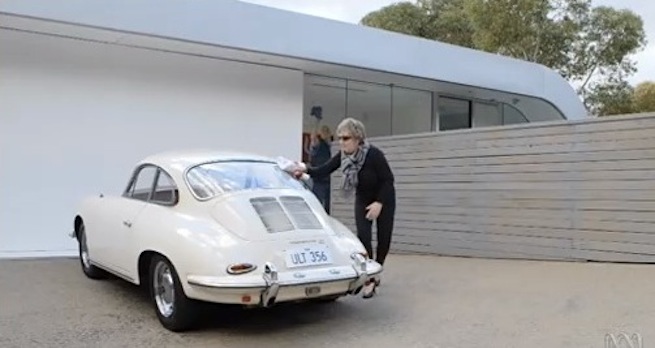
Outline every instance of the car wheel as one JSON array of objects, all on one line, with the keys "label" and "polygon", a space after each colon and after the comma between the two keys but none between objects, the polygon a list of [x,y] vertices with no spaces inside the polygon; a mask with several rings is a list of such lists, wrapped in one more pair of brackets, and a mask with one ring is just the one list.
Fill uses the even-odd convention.
[{"label": "car wheel", "polygon": [[82,269],[84,273],[88,278],[95,279],[105,279],[107,274],[104,271],[97,267],[91,264],[88,249],[84,223],[82,223],[79,228],[77,237],[78,243],[79,257]]},{"label": "car wheel", "polygon": [[176,270],[168,260],[162,256],[156,254],[151,261],[149,274],[150,276],[150,294],[159,320],[166,329],[176,332],[188,330],[194,324],[196,305],[195,301],[186,297],[182,287]]}]

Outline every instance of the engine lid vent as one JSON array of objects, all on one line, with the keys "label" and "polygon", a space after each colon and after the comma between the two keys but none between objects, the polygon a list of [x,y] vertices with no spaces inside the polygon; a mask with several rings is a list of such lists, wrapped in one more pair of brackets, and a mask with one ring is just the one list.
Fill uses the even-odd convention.
[{"label": "engine lid vent", "polygon": [[294,227],[289,218],[280,204],[275,198],[271,197],[250,198],[250,201],[255,210],[268,231],[272,233],[290,231],[294,229]]},{"label": "engine lid vent", "polygon": [[293,221],[293,222],[298,229],[321,229],[322,225],[321,224],[310,207],[302,197],[294,196],[285,196],[280,198],[280,200]]}]

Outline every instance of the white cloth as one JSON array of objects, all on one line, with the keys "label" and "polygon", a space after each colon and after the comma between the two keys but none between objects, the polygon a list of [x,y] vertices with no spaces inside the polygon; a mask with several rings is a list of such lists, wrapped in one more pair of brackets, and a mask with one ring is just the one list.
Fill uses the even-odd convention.
[{"label": "white cloth", "polygon": [[[277,164],[282,170],[291,174],[296,170],[300,169],[304,171],[306,168],[306,164],[299,162],[293,161],[285,157],[279,156],[276,160]],[[306,181],[310,181],[310,176],[304,172],[300,179],[301,180]]]}]

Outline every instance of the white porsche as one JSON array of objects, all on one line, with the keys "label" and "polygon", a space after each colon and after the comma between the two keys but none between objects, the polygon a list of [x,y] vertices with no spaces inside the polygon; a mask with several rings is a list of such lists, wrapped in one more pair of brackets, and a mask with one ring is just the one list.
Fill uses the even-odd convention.
[{"label": "white porsche", "polygon": [[302,183],[283,170],[275,159],[249,154],[198,151],[183,153],[162,153],[145,158],[137,164],[122,195],[113,197],[100,195],[84,199],[74,220],[74,229],[70,236],[77,239],[82,270],[89,278],[100,279],[110,273],[132,283],[147,286],[158,317],[163,326],[172,331],[183,331],[193,326],[198,303],[207,302],[267,307],[280,302],[304,300],[334,300],[342,296],[358,294],[367,280],[379,281],[383,266],[367,257],[365,249],[351,230],[334,218],[326,214],[318,200]]}]

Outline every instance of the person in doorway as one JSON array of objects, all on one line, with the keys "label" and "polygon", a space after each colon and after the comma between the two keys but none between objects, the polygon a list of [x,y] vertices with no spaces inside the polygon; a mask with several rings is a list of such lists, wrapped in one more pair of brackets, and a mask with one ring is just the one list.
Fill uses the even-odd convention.
[{"label": "person in doorway", "polygon": [[[331,150],[330,146],[331,138],[331,134],[330,129],[327,125],[323,125],[318,132],[312,133],[311,145],[309,153],[309,162],[311,167],[318,167],[328,162],[331,157]],[[330,188],[331,182],[329,174],[327,175],[312,177],[313,185],[312,190],[323,206],[326,212],[330,215]]]},{"label": "person in doorway", "polygon": [[[390,248],[394,223],[396,204],[396,197],[394,183],[394,177],[389,164],[383,152],[367,141],[364,125],[358,120],[351,118],[346,118],[338,126],[336,131],[340,147],[340,151],[336,154],[325,164],[318,166],[302,166],[293,173],[297,178],[305,172],[313,178],[326,176],[340,168],[343,173],[343,181],[340,188],[345,197],[355,194],[354,212],[358,237],[365,247],[369,257],[373,259],[372,236],[372,221],[376,221],[378,242],[375,260],[383,266]],[[375,294],[376,282],[370,278],[363,288],[363,298],[370,298]]]}]

